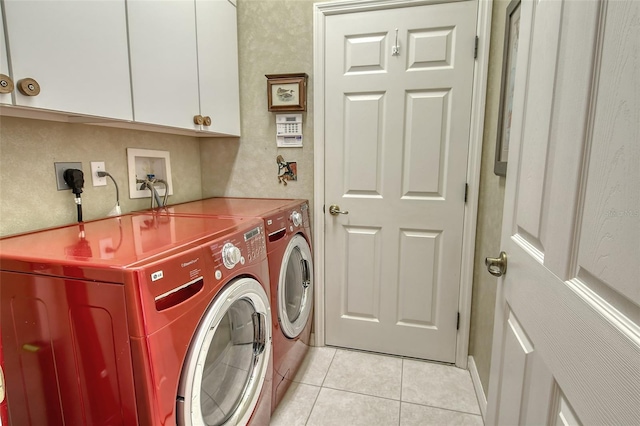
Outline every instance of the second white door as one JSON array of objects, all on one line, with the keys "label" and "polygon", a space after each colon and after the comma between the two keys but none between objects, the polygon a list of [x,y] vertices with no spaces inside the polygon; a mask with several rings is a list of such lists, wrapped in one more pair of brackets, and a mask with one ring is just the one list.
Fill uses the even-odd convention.
[{"label": "second white door", "polygon": [[[325,219],[325,274],[326,344],[455,363],[455,358],[466,177],[470,122],[477,1],[457,2],[333,15],[327,16],[325,31],[325,199],[327,204]],[[345,214],[329,214],[330,204],[338,205]]]}]

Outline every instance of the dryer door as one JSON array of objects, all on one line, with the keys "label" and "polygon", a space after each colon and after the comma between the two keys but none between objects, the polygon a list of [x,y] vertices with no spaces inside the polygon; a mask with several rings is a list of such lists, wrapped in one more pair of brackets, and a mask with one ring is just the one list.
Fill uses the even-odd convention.
[{"label": "dryer door", "polygon": [[179,425],[227,425],[246,424],[252,415],[263,387],[271,352],[271,317],[268,297],[262,286],[255,280],[248,278],[241,278],[232,282],[216,296],[204,315],[194,336],[186,358],[178,391],[177,406],[177,419]]},{"label": "dryer door", "polygon": [[277,291],[278,295],[278,316],[282,331],[289,338],[296,338],[305,327],[311,314],[313,303],[313,265],[310,247],[303,236],[298,234],[291,239],[284,254],[280,272],[279,283]]}]

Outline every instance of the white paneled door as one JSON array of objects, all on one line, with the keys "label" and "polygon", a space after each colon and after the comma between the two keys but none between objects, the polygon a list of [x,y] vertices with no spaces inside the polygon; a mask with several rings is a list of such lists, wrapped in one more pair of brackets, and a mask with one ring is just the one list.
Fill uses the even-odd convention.
[{"label": "white paneled door", "polygon": [[[327,16],[325,31],[325,255],[325,274],[326,344],[455,363],[455,357],[467,162],[469,139],[477,1],[461,1]],[[330,214],[329,205],[337,205],[345,214]]]},{"label": "white paneled door", "polygon": [[640,425],[640,76],[637,56],[640,49],[640,3],[636,0],[595,1],[523,1],[516,73],[506,195],[501,246],[507,255],[507,271],[499,282],[486,424],[495,425]]}]

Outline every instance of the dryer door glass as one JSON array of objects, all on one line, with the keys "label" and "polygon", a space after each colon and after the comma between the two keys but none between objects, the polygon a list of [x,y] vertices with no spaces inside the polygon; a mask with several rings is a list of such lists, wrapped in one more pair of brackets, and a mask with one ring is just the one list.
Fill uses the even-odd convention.
[{"label": "dryer door glass", "polygon": [[243,424],[250,418],[262,388],[270,354],[270,319],[267,295],[257,281],[244,278],[231,284],[216,297],[202,320],[189,352],[182,379],[178,399],[178,418],[183,420],[180,424],[206,425]]},{"label": "dryer door glass", "polygon": [[291,239],[285,252],[281,269],[278,291],[278,299],[279,305],[278,310],[279,320],[283,331],[287,337],[294,338],[298,336],[306,326],[311,313],[311,308],[313,304],[313,275],[311,251],[307,242],[301,235],[296,235]]}]

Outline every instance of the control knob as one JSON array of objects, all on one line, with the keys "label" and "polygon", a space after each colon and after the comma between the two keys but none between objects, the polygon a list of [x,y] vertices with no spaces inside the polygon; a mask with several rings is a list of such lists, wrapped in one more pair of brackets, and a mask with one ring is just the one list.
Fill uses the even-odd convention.
[{"label": "control knob", "polygon": [[301,225],[302,223],[302,216],[299,212],[295,211],[294,210],[291,214],[291,219],[295,227],[297,227]]},{"label": "control knob", "polygon": [[222,249],[222,258],[224,266],[228,269],[232,269],[237,264],[241,261],[242,257],[240,249],[231,243],[226,243]]}]

